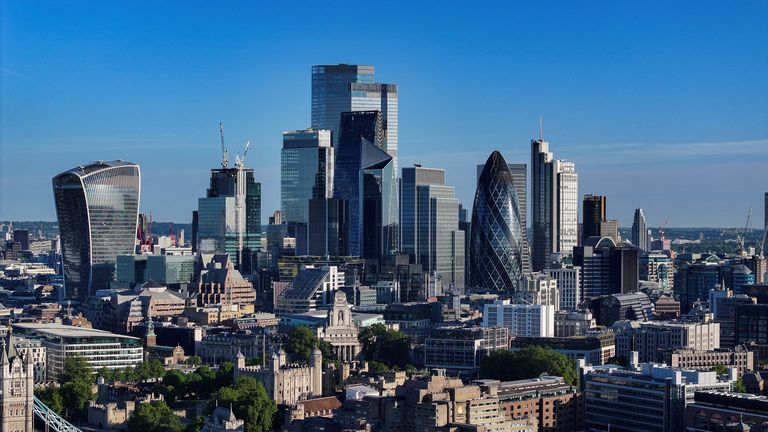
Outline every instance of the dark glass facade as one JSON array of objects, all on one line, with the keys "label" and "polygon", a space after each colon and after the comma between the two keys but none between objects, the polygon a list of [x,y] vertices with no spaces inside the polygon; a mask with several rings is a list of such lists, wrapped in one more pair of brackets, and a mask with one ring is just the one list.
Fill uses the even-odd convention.
[{"label": "dark glass facade", "polygon": [[96,290],[106,288],[109,282],[113,280],[117,255],[130,255],[134,253],[138,222],[138,211],[140,195],[140,173],[138,164],[120,161],[97,162],[75,168],[53,177],[52,183],[61,239],[66,298],[83,301]]},{"label": "dark glass facade", "polygon": [[337,150],[334,180],[334,199],[346,201],[348,210],[347,237],[348,255],[374,258],[397,249],[398,223],[397,188],[391,156],[380,147],[383,141],[382,114],[378,111],[362,111],[341,113],[341,131]]},{"label": "dark glass facade", "polygon": [[516,192],[512,175],[501,153],[494,151],[487,160],[479,179],[473,207],[470,237],[470,268],[471,286],[498,291],[514,291],[522,274],[522,254],[524,242],[524,237]]}]

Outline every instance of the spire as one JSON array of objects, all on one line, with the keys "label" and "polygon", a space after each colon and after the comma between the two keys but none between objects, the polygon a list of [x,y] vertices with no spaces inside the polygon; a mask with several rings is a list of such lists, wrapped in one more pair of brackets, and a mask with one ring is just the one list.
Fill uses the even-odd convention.
[{"label": "spire", "polygon": [[540,135],[539,140],[542,141],[543,141],[543,122],[541,114],[539,117],[539,123]]}]

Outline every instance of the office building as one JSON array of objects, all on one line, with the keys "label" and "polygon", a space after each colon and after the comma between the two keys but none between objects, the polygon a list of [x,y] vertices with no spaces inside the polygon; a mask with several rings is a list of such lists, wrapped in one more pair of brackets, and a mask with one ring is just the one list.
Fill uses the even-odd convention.
[{"label": "office building", "polygon": [[681,303],[681,313],[686,314],[691,308],[696,301],[708,299],[710,290],[719,288],[725,281],[725,267],[720,259],[716,255],[712,254],[694,262],[686,262],[681,264],[675,271],[674,284],[674,291],[680,297]]},{"label": "office building", "polygon": [[518,302],[523,303],[552,306],[556,311],[561,309],[561,297],[558,285],[558,281],[548,274],[536,272],[526,275],[522,278],[517,297]]},{"label": "office building", "polygon": [[691,432],[701,432],[731,430],[736,431],[762,431],[768,429],[768,397],[742,393],[714,391],[702,391],[695,393],[693,402],[686,406],[686,431]]},{"label": "office building", "polygon": [[30,242],[29,231],[21,229],[14,229],[12,235],[13,241],[19,243],[20,250],[25,251],[30,250]]},{"label": "office building", "polygon": [[[509,163],[508,166],[518,198],[519,210],[521,218],[521,225],[526,234],[523,239],[524,243],[522,253],[522,273],[525,274],[531,272],[531,250],[527,234],[527,198],[528,200],[527,191],[528,185],[527,164],[519,163]],[[477,165],[476,179],[478,183],[484,167],[484,164]],[[466,217],[464,218],[468,225],[469,219]],[[466,209],[462,209],[463,211],[466,212]]]},{"label": "office building", "polygon": [[632,244],[638,247],[641,251],[648,252],[650,245],[650,240],[648,236],[648,232],[646,220],[644,212],[642,208],[635,209],[632,230]]},{"label": "office building", "polygon": [[347,201],[348,215],[348,254],[365,258],[375,258],[395,251],[398,247],[398,222],[399,218],[397,185],[392,157],[382,148],[384,140],[383,119],[380,111],[363,111],[341,113],[340,135],[336,152],[336,160],[334,184],[334,198]]},{"label": "office building", "polygon": [[574,247],[578,244],[578,175],[572,162],[554,159],[553,153],[549,151],[549,143],[541,139],[531,141],[531,177],[532,229],[533,233],[532,246],[532,271],[541,271],[550,267],[554,253],[563,256],[570,256]]},{"label": "office building", "polygon": [[616,323],[613,327],[616,337],[617,355],[629,358],[632,351],[636,351],[640,362],[661,362],[663,358],[663,350],[672,349],[690,349],[702,351],[708,351],[720,348],[719,336],[720,332],[719,323],[667,322],[633,322],[631,323]]},{"label": "office building", "polygon": [[116,334],[100,330],[56,324],[24,323],[13,323],[14,334],[18,334],[31,339],[39,339],[46,349],[47,359],[47,376],[56,380],[63,371],[65,359],[71,356],[78,355],[84,358],[95,371],[103,367],[112,370],[135,366],[143,361],[143,351],[142,344],[139,338]]},{"label": "office building", "polygon": [[332,305],[334,293],[344,284],[344,272],[339,270],[336,266],[326,266],[318,267],[306,266],[280,294],[275,305],[275,314],[279,316],[285,314],[292,314],[312,311]]},{"label": "office building", "polygon": [[670,290],[674,288],[674,265],[672,259],[666,254],[658,252],[642,252],[642,247],[639,259],[639,276],[640,280],[658,283],[659,287],[663,290]]},{"label": "office building", "polygon": [[554,317],[556,308],[552,305],[530,304],[513,304],[508,300],[497,300],[492,303],[484,305],[483,316],[483,327],[503,327],[509,329],[509,335],[513,337],[554,337],[555,329]]},{"label": "office building", "polygon": [[206,190],[206,197],[198,199],[198,210],[193,216],[193,251],[206,253],[229,254],[236,268],[244,274],[248,274],[255,270],[256,255],[261,245],[261,183],[256,182],[253,168],[229,167],[228,161],[223,159],[221,168],[211,169],[210,187]]},{"label": "office building", "polygon": [[459,230],[459,203],[455,196],[454,187],[445,184],[445,170],[417,167],[407,167],[402,169],[400,217],[401,251],[411,256],[411,262],[422,265],[423,271],[436,274],[442,291],[446,292],[452,288],[463,292],[465,281],[464,256],[465,244],[464,231]]},{"label": "office building", "polygon": [[606,220],[606,197],[604,196],[588,194],[584,196],[582,210],[583,214],[582,219],[582,231],[581,242],[584,243],[587,238],[595,236],[601,236],[601,231],[600,226],[602,222]]},{"label": "office building", "polygon": [[663,365],[643,364],[640,371],[625,371],[613,368],[586,368],[583,378],[583,386],[586,399],[586,431],[599,431],[618,430],[630,432],[644,432],[648,431],[673,432],[685,430],[685,408],[688,403],[693,403],[696,391],[713,390],[729,391],[732,385],[731,381],[720,381],[714,372],[705,372],[675,369]]},{"label": "office building", "polygon": [[742,344],[752,342],[759,346],[761,350],[768,354],[768,304],[745,304],[736,306],[735,327],[735,340],[736,344]]},{"label": "office building", "polygon": [[581,268],[577,266],[569,266],[567,267],[553,268],[548,270],[549,275],[557,281],[557,286],[560,293],[560,305],[559,309],[571,311],[576,311],[583,300],[581,282]]},{"label": "office building", "polygon": [[313,128],[328,130],[332,131],[333,147],[337,147],[341,138],[340,118],[343,112],[370,111],[380,111],[383,117],[381,148],[392,157],[394,174],[399,172],[398,157],[398,88],[396,84],[377,84],[374,79],[375,67],[368,65],[355,65],[339,64],[337,65],[317,65],[312,67],[312,99],[311,122]]},{"label": "office building", "polygon": [[746,346],[740,345],[732,349],[719,349],[707,351],[688,349],[675,349],[663,350],[662,355],[662,359],[663,363],[673,367],[708,371],[720,365],[730,368],[737,368],[740,374],[754,370],[754,352],[750,351]]},{"label": "office building", "polygon": [[283,133],[283,146],[281,150],[281,214],[286,222],[305,224],[309,223],[309,204],[311,199],[327,199],[333,197],[334,149],[331,145],[331,130],[321,130],[309,129]]},{"label": "office building", "polygon": [[514,291],[522,275],[522,259],[525,231],[522,225],[517,195],[511,173],[501,153],[494,151],[488,158],[479,180],[474,200],[471,226],[470,247],[470,286],[495,291]]},{"label": "office building", "polygon": [[555,312],[555,337],[567,337],[586,334],[591,329],[595,328],[597,324],[591,312],[587,309],[582,311],[568,311],[564,310]]},{"label": "office building", "polygon": [[654,306],[647,295],[642,292],[633,292],[635,293],[615,294],[598,297],[591,300],[590,305],[590,309],[593,313],[599,326],[611,326],[614,322],[623,320],[638,321],[651,321],[654,317]]},{"label": "office building", "polygon": [[639,249],[623,243],[618,245],[611,237],[588,237],[582,245],[574,248],[573,264],[580,267],[582,271],[581,279],[583,300],[587,300],[605,295],[634,292],[639,288]]},{"label": "office building", "polygon": [[218,254],[211,256],[201,256],[201,271],[196,285],[197,289],[196,296],[197,306],[204,307],[217,305],[228,306],[235,305],[239,306],[248,305],[252,307],[256,297],[256,293],[251,283],[243,277],[240,271],[236,270],[230,257],[226,254]]},{"label": "office building", "polygon": [[615,337],[611,331],[603,332],[591,332],[585,335],[577,335],[566,337],[517,337],[510,341],[510,348],[513,352],[531,345],[547,347],[573,360],[579,360],[583,359],[587,365],[600,365],[607,364],[611,358],[616,355],[615,342]]},{"label": "office building", "polygon": [[425,367],[430,368],[438,368],[461,372],[476,372],[487,355],[494,350],[507,349],[509,340],[509,330],[504,327],[468,327],[446,326],[433,329],[425,340]]},{"label": "office building", "polygon": [[133,255],[136,240],[140,194],[140,171],[138,165],[123,161],[99,162],[79,166],[55,176],[52,181],[62,248],[62,258],[66,299],[84,301],[97,290],[106,288],[114,276],[114,267],[117,255]]}]

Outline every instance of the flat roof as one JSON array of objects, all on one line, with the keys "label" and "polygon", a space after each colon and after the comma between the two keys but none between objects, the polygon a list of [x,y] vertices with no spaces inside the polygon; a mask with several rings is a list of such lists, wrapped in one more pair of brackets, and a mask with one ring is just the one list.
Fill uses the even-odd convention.
[{"label": "flat roof", "polygon": [[17,329],[32,331],[49,336],[62,337],[79,337],[83,338],[94,337],[110,337],[135,340],[139,340],[139,338],[125,335],[117,334],[102,330],[78,327],[52,323],[15,323],[11,325]]}]

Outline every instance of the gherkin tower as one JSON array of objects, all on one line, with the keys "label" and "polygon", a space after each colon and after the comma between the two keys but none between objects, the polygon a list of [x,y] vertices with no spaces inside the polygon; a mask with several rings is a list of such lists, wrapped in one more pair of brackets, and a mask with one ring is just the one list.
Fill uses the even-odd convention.
[{"label": "gherkin tower", "polygon": [[522,256],[525,232],[521,222],[518,199],[512,176],[507,164],[500,152],[494,151],[489,157],[479,178],[473,206],[470,243],[471,286],[498,291],[514,291],[522,274]]}]

